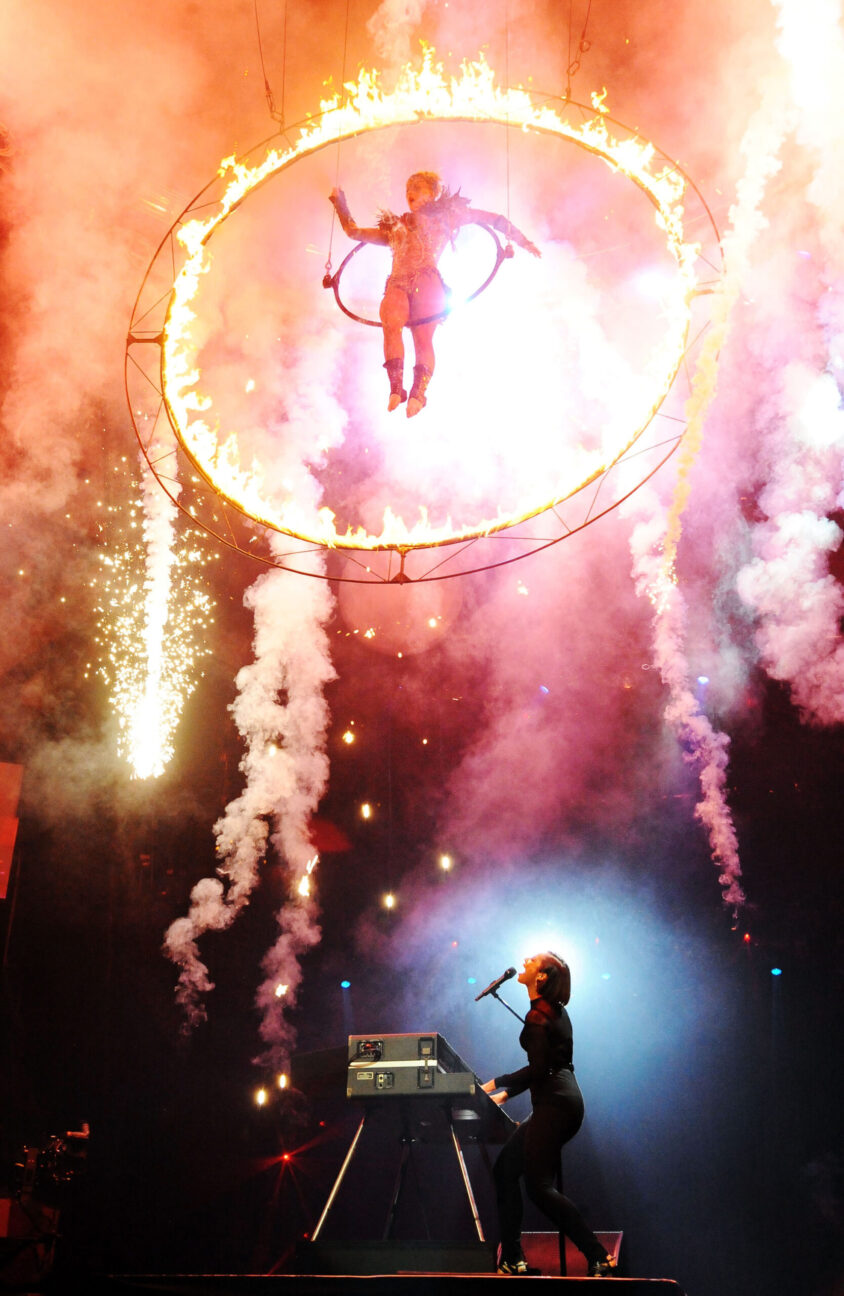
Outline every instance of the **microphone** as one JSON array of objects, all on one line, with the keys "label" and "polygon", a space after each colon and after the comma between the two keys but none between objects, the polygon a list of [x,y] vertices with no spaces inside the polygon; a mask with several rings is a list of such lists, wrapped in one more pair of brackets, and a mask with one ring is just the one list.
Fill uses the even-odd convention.
[{"label": "microphone", "polygon": [[475,998],[475,1002],[490,994],[495,992],[504,982],[516,976],[518,970],[514,967],[510,967],[505,972],[492,982],[479,994]]}]

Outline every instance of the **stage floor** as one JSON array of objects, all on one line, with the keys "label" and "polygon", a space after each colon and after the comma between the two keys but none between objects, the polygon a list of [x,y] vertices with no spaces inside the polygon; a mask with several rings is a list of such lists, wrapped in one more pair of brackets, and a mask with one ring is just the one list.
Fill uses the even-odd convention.
[{"label": "stage floor", "polygon": [[577,1291],[583,1296],[597,1284],[611,1281],[619,1296],[685,1296],[674,1280],[614,1278],[610,1280],[578,1277],[530,1276],[517,1277],[491,1274],[439,1273],[414,1273],[410,1274],[359,1275],[116,1275],[85,1282],[86,1296],[127,1296],[131,1293],[189,1293],[193,1296],[343,1296],[437,1296],[455,1293],[459,1296],[478,1296],[501,1291],[500,1283],[540,1284],[542,1296],[570,1296]]}]

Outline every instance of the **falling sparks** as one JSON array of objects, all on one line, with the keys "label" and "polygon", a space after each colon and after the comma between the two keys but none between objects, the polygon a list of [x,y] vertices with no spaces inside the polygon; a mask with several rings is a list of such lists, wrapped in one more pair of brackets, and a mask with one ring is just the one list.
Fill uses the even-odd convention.
[{"label": "falling sparks", "polygon": [[[376,72],[362,71],[356,83],[345,86],[346,94],[323,102],[318,116],[309,120],[285,151],[270,150],[256,167],[229,157],[221,164],[220,175],[228,181],[214,213],[205,220],[186,221],[177,235],[188,256],[176,277],[164,329],[162,368],[166,404],[179,439],[212,486],[244,513],[276,530],[320,545],[358,549],[426,547],[501,530],[537,515],[591,483],[631,447],[656,413],[681,364],[688,337],[691,300],[699,286],[696,267],[699,248],[685,241],[682,200],[685,182],[674,166],[652,171],[657,154],[653,146],[634,137],[616,138],[611,132],[602,96],[593,96],[594,118],[584,121],[561,117],[546,101],[536,104],[527,90],[499,87],[485,58],[463,64],[459,76],[448,79],[429,48],[419,69],[406,67],[393,93],[382,92]],[[415,123],[420,119],[494,121],[570,141],[591,152],[644,191],[656,207],[656,219],[678,271],[663,304],[665,337],[645,385],[627,426],[606,426],[598,447],[571,446],[565,469],[550,490],[546,472],[519,502],[477,522],[447,520],[435,526],[420,504],[418,521],[409,525],[387,506],[378,535],[350,526],[339,534],[332,510],[286,497],[282,503],[271,497],[259,462],[243,467],[237,431],[221,432],[210,415],[213,401],[197,389],[201,378],[193,337],[194,300],[210,263],[207,244],[215,231],[255,187],[294,162],[333,142],[389,126]]]},{"label": "falling sparks", "polygon": [[145,477],[140,496],[127,468],[134,497],[124,504],[108,506],[100,526],[99,577],[93,582],[98,620],[99,674],[107,685],[118,726],[118,752],[128,763],[134,778],[160,777],[173,754],[175,733],[185,705],[201,677],[201,660],[211,653],[207,632],[213,623],[213,601],[202,582],[202,572],[211,559],[202,542],[204,534],[190,527],[181,537],[176,534],[176,508],[156,485]]},{"label": "falling sparks", "polygon": [[305,872],[300,879],[297,890],[299,896],[305,898],[311,896],[311,875],[318,862],[318,856],[314,856],[306,865]]}]

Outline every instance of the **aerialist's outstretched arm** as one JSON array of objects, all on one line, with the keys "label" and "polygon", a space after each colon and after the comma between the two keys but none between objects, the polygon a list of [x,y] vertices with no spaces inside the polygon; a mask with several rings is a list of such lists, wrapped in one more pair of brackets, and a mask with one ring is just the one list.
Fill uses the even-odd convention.
[{"label": "aerialist's outstretched arm", "polygon": [[349,237],[358,242],[364,242],[384,245],[388,245],[389,241],[386,233],[378,227],[360,227],[354,222],[343,190],[335,187],[328,196],[335,208],[343,230]]},{"label": "aerialist's outstretched arm", "polygon": [[464,223],[476,223],[488,225],[524,250],[536,257],[541,257],[541,250],[503,215],[479,210],[470,207],[465,211]]}]

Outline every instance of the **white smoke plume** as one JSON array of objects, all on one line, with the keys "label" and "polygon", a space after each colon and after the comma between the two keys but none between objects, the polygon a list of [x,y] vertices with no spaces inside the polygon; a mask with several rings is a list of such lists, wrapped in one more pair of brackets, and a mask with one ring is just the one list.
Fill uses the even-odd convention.
[{"label": "white smoke plume", "polygon": [[285,1039],[278,998],[292,1005],[299,980],[297,956],[319,939],[315,904],[309,893],[315,858],[307,827],[327,783],[328,761],[324,750],[328,712],[322,688],[334,676],[324,627],[333,606],[326,582],[273,570],[261,576],[246,593],[245,602],[254,612],[254,662],[238,672],[238,695],[231,709],[247,748],[241,762],[246,786],[215,826],[219,864],[217,878],[204,878],[193,888],[188,916],[175,921],[166,932],[164,950],[180,968],[177,998],[191,1027],[207,1017],[203,999],[213,985],[196,943],[205,931],[227,929],[250,899],[270,843],[288,865],[289,901],[279,916],[282,935],[263,965],[269,980],[258,996],[265,1016],[262,1034],[267,1042],[276,1045]]},{"label": "white smoke plume", "polygon": [[666,574],[662,546],[664,535],[664,513],[655,501],[650,519],[635,526],[630,537],[637,593],[646,595],[653,604],[654,661],[670,694],[664,715],[680,742],[684,757],[694,769],[700,781],[702,797],[695,807],[695,814],[707,831],[713,860],[720,869],[719,879],[725,904],[736,907],[744,903],[737,836],[726,796],[726,775],[729,759],[729,737],[716,729],[701,709],[699,699],[691,688],[689,667],[685,650],[686,628],[686,604],[677,583]]},{"label": "white smoke plume", "polygon": [[769,440],[776,448],[770,480],[758,500],[768,519],[755,525],[752,533],[753,559],[738,572],[737,587],[740,595],[757,616],[756,641],[764,667],[771,677],[789,683],[794,701],[806,719],[827,725],[844,720],[844,648],[840,633],[840,619],[844,610],[844,592],[829,571],[828,558],[840,545],[843,531],[827,514],[840,506],[838,491],[844,447],[844,411],[834,379],[797,363],[788,367],[783,377],[783,411]]},{"label": "white smoke plume", "polygon": [[826,352],[826,373],[802,357],[792,360],[778,378],[779,407],[766,432],[766,456],[771,468],[758,501],[767,518],[754,526],[752,534],[753,559],[737,575],[738,592],[757,617],[756,643],[767,674],[790,685],[793,700],[807,720],[827,725],[844,719],[844,650],[839,633],[844,594],[829,570],[829,556],[841,543],[842,531],[828,515],[841,507],[844,457],[844,418],[840,390],[844,361],[844,289],[841,272],[844,237],[841,220],[844,190],[840,159],[844,143],[844,126],[839,100],[844,71],[844,30],[840,6],[815,0],[805,6],[777,0],[778,47],[788,67],[797,141],[812,161],[812,175],[805,194],[816,210],[821,261],[819,276],[827,290],[819,299],[814,325],[815,339],[802,339],[805,353],[819,343]]},{"label": "white smoke plume", "polygon": [[416,52],[413,46],[413,36],[422,19],[429,0],[382,0],[365,25],[370,36],[381,67],[388,77],[396,75],[403,66],[410,61]]},{"label": "white smoke plume", "polygon": [[729,333],[731,313],[740,293],[755,238],[766,222],[760,210],[767,184],[780,168],[779,153],[789,120],[774,86],[770,86],[743,139],[741,150],[747,168],[737,187],[737,199],[730,212],[731,226],[723,241],[726,270],[710,331],[702,347],[686,408],[687,427],[680,453],[677,483],[669,510],[665,515],[655,493],[642,491],[632,504],[630,512],[651,511],[648,520],[638,522],[630,536],[636,591],[649,597],[654,607],[654,659],[670,695],[664,716],[677,735],[685,757],[695,768],[703,794],[694,811],[707,830],[712,856],[721,871],[719,878],[725,903],[734,907],[744,903],[737,836],[726,794],[726,776],[729,760],[729,737],[712,726],[691,686],[686,647],[686,603],[676,581],[675,560],[682,532],[681,519],[689,498],[692,468],[701,448],[704,424],[717,390],[718,359]]}]

